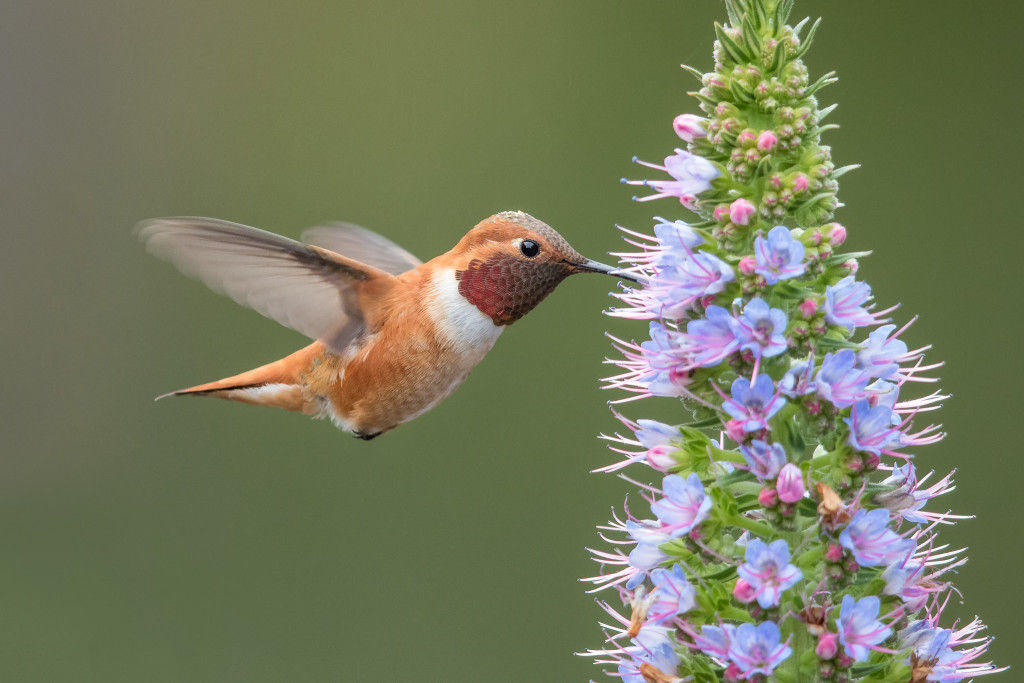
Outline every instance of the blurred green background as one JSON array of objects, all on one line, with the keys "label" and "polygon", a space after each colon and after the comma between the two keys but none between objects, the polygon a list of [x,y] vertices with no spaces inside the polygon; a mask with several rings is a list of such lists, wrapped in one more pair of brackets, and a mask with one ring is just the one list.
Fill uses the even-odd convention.
[{"label": "blurred green background", "polygon": [[[158,393],[237,372],[284,355],[306,342],[296,334],[212,293],[145,254],[129,232],[140,218],[180,214],[218,216],[292,235],[324,219],[347,219],[377,229],[425,258],[447,249],[474,223],[499,209],[522,208],[549,222],[593,259],[621,246],[613,223],[646,229],[652,213],[683,214],[674,203],[635,205],[617,179],[635,172],[630,156],[656,160],[677,144],[669,121],[694,107],[680,61],[709,69],[713,21],[725,12],[716,0],[545,2],[162,2],[25,0],[0,4],[0,130],[2,434],[0,480],[0,678],[5,681],[564,681],[598,676],[591,664],[571,653],[599,644],[598,609],[575,580],[594,571],[583,548],[628,487],[587,471],[610,460],[595,434],[615,428],[598,385],[609,348],[602,331],[640,338],[645,326],[602,317],[610,279],[573,278],[503,338],[461,389],[430,414],[368,444],[295,414],[207,400],[151,401]],[[1024,12],[1016,2],[798,2],[797,13],[824,14],[826,21],[808,61],[814,75],[835,68],[843,79],[823,96],[841,103],[830,139],[838,163],[864,164],[841,182],[851,249],[876,249],[861,269],[883,303],[902,301],[899,320],[921,314],[907,341],[934,345],[951,399],[941,416],[951,436],[918,456],[922,470],[958,468],[959,491],[941,502],[979,517],[944,533],[947,542],[972,546],[954,613],[982,616],[998,638],[991,652],[1001,664],[1024,664],[1015,645],[1024,636],[1016,578],[1021,561],[1020,316],[1021,45],[1018,34]],[[667,404],[631,404],[627,415],[665,415]]]}]

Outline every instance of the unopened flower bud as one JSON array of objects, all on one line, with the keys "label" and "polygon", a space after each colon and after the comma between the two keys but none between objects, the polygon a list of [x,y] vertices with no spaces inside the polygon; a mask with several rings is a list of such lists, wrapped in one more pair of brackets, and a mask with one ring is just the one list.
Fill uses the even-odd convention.
[{"label": "unopened flower bud", "polygon": [[765,130],[760,133],[757,138],[757,148],[763,151],[769,151],[775,148],[778,142],[778,139],[774,132],[770,130]]},{"label": "unopened flower bud", "polygon": [[747,163],[752,165],[756,165],[760,161],[761,157],[761,152],[756,148],[752,148],[747,150],[744,157]]},{"label": "unopened flower bud", "polygon": [[819,658],[826,660],[832,660],[838,653],[839,649],[838,634],[829,632],[825,632],[819,637],[815,652]]},{"label": "unopened flower bud", "polygon": [[728,683],[737,683],[746,679],[741,668],[737,664],[731,663],[724,673],[724,680]]},{"label": "unopened flower bud", "polygon": [[758,500],[761,505],[766,508],[773,508],[778,504],[779,498],[775,489],[769,487],[765,487],[758,493]]},{"label": "unopened flower bud", "polygon": [[798,193],[806,191],[809,186],[809,181],[806,175],[801,173],[796,175],[792,183],[793,190]]},{"label": "unopened flower bud", "polygon": [[729,209],[731,222],[737,225],[747,225],[752,217],[756,212],[754,205],[744,198],[739,198],[732,202]]},{"label": "unopened flower bud", "polygon": [[739,133],[736,139],[736,143],[744,147],[753,146],[757,138],[755,132],[751,129],[748,128]]},{"label": "unopened flower bud", "polygon": [[731,419],[725,423],[725,431],[727,436],[738,443],[746,441],[747,435],[743,428],[743,420]]},{"label": "unopened flower bud", "polygon": [[856,274],[859,269],[859,262],[855,259],[850,259],[842,264],[842,267],[851,274]]},{"label": "unopened flower bud", "polygon": [[713,216],[716,221],[720,223],[726,223],[729,219],[730,207],[726,204],[720,204],[715,206],[713,212]]},{"label": "unopened flower bud", "polygon": [[733,593],[734,598],[739,602],[744,604],[748,604],[754,600],[756,596],[757,590],[743,578],[739,578],[734,586]]},{"label": "unopened flower bud", "polygon": [[694,140],[706,136],[706,131],[704,125],[704,119],[692,114],[682,114],[675,117],[673,121],[673,129],[680,138],[688,142],[693,142]]},{"label": "unopened flower bud", "polygon": [[839,246],[845,242],[847,234],[844,226],[837,223],[830,224],[829,237],[829,241],[832,246]]},{"label": "unopened flower bud", "polygon": [[801,471],[799,467],[792,463],[788,463],[781,468],[776,482],[778,498],[785,503],[796,503],[802,499],[806,490],[804,485]]},{"label": "unopened flower bud", "polygon": [[818,307],[817,301],[812,298],[807,298],[799,304],[798,309],[801,316],[805,319],[809,319],[814,316],[817,311]]},{"label": "unopened flower bud", "polygon": [[755,257],[747,255],[741,258],[738,265],[740,272],[745,275],[753,275],[757,267],[757,262]]},{"label": "unopened flower bud", "polygon": [[826,561],[834,564],[840,562],[843,557],[843,551],[842,547],[836,544],[830,544],[827,549],[824,555]]}]

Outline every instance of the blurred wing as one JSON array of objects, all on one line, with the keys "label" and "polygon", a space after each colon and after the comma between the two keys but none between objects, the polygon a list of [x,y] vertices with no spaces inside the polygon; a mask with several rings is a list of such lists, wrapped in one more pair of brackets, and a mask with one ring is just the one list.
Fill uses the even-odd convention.
[{"label": "blurred wing", "polygon": [[153,219],[140,224],[137,229],[140,238],[151,253],[172,263],[187,275],[198,279],[214,290],[284,325],[322,342],[338,354],[365,329],[364,315],[359,306],[357,291],[362,283],[371,279],[391,276],[375,268],[328,251],[261,230],[217,219],[185,217]]},{"label": "blurred wing", "polygon": [[381,235],[354,224],[343,222],[335,222],[310,228],[301,234],[302,241],[325,248],[342,255],[373,266],[391,274],[396,275],[419,266],[422,262],[412,254]]}]

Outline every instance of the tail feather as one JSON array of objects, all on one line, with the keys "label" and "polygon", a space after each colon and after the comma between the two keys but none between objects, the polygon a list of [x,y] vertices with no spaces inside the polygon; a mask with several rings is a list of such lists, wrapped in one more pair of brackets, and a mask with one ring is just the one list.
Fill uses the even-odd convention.
[{"label": "tail feather", "polygon": [[305,412],[310,412],[312,406],[302,383],[302,375],[311,368],[316,358],[323,354],[324,348],[320,341],[279,360],[233,376],[160,395],[154,400],[159,400],[172,396],[209,396],[256,405],[264,405]]}]

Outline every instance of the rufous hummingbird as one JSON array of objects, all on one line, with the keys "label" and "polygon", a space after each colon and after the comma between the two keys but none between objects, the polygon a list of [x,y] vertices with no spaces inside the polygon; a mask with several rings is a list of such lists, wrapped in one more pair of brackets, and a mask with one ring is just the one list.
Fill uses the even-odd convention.
[{"label": "rufous hummingbird", "polygon": [[297,241],[262,230],[211,218],[162,218],[141,222],[137,232],[149,251],[217,291],[317,341],[275,362],[234,376],[166,394],[211,396],[256,405],[274,406],[332,420],[340,428],[367,440],[425,413],[452,393],[489,351],[505,327],[523,317],[569,275],[584,272],[606,273],[633,280],[610,266],[583,257],[553,228],[524,212],[508,211],[493,215],[472,228],[451,250],[425,263],[387,239],[362,227],[339,222],[309,229]]}]

